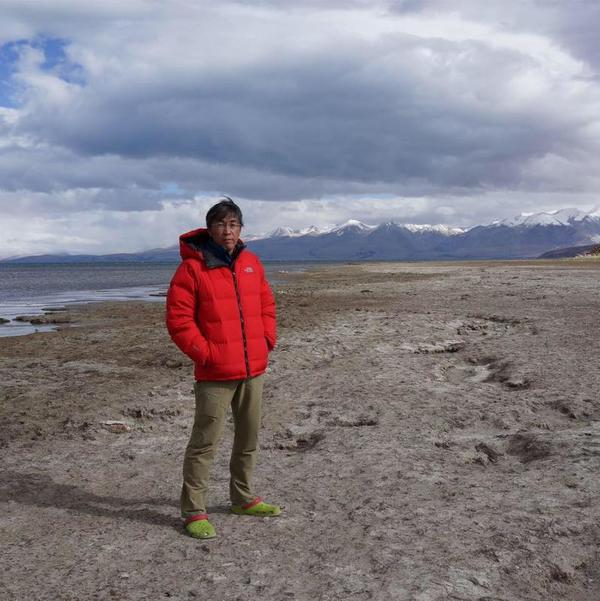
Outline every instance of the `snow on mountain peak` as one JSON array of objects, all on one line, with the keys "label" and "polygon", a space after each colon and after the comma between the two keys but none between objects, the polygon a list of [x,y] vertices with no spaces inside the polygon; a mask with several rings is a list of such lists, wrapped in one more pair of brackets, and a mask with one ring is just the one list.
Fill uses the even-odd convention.
[{"label": "snow on mountain peak", "polygon": [[369,225],[368,225],[360,221],[352,219],[351,219],[346,222],[340,226],[337,226],[341,229],[342,228],[355,227],[361,229],[368,229],[374,227]]},{"label": "snow on mountain peak", "polygon": [[588,218],[597,219],[596,214],[586,212],[575,208],[566,208],[557,210],[547,211],[536,213],[522,213],[514,217],[495,221],[490,225],[503,225],[511,227],[520,226],[532,227],[537,226],[559,226],[570,225],[577,221],[582,221]]},{"label": "snow on mountain peak", "polygon": [[329,231],[330,228],[319,228],[314,225],[312,225],[308,227],[301,230],[300,229],[301,235],[318,235],[325,232]]},{"label": "snow on mountain peak", "polygon": [[550,211],[550,213],[557,219],[563,223],[567,224],[576,221],[581,221],[590,215],[584,211],[580,210],[576,208],[566,208],[561,210]]},{"label": "snow on mountain peak", "polygon": [[319,227],[312,225],[302,229],[295,229],[288,226],[280,226],[267,233],[253,236],[247,236],[243,239],[247,240],[277,238],[290,238],[299,237],[307,235],[311,236],[318,235],[329,232],[332,228],[328,227]]},{"label": "snow on mountain peak", "polygon": [[268,234],[267,237],[273,238],[280,237],[290,237],[294,235],[297,231],[289,227],[280,226]]},{"label": "snow on mountain peak", "polygon": [[449,236],[461,234],[465,232],[465,230],[457,227],[454,227],[442,224],[430,225],[432,224],[404,224],[401,226],[414,233],[434,232]]},{"label": "snow on mountain peak", "polygon": [[406,229],[412,233],[436,233],[448,236],[462,234],[467,230],[461,228],[440,224],[435,225],[425,224],[397,223],[393,221],[390,221],[377,226],[378,231],[379,230]]},{"label": "snow on mountain peak", "polygon": [[332,233],[336,233],[337,235],[341,235],[345,232],[349,231],[356,232],[365,232],[373,229],[377,226],[371,226],[357,220],[351,219],[341,225],[337,226],[330,230]]}]

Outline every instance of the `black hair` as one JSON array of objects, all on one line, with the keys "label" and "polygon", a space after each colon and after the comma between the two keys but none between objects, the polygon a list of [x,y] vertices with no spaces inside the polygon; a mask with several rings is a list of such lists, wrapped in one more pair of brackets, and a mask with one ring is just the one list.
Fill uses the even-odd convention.
[{"label": "black hair", "polygon": [[220,221],[227,217],[228,215],[233,214],[239,222],[241,226],[244,226],[242,212],[238,205],[228,196],[223,196],[221,200],[210,208],[206,215],[206,223],[208,228],[215,222]]}]

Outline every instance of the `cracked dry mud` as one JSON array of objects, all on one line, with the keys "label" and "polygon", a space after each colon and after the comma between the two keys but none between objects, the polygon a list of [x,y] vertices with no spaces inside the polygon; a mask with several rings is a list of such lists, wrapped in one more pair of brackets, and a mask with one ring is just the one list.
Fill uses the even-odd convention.
[{"label": "cracked dry mud", "polygon": [[229,424],[213,472],[210,509],[219,537],[207,544],[183,536],[177,508],[182,454],[193,418],[191,365],[167,339],[160,305],[126,303],[91,305],[68,311],[75,328],[0,341],[1,406],[0,531],[3,549],[0,561],[0,591],[6,601],[106,599],[331,600],[593,601],[600,599],[600,376],[599,263],[546,262],[378,264],[323,266],[304,274],[290,276],[276,288],[280,318],[280,339],[267,376],[260,458],[256,476],[256,491],[285,506],[281,518],[261,521],[227,514]]}]

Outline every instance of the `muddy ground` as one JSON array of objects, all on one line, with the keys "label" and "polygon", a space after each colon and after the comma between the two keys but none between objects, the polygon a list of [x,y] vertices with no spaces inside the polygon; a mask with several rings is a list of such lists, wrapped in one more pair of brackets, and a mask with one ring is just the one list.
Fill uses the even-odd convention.
[{"label": "muddy ground", "polygon": [[184,536],[178,515],[181,458],[193,420],[192,366],[167,339],[160,304],[124,303],[89,305],[68,311],[76,327],[17,338],[0,338],[1,415],[0,518],[0,596],[4,601],[65,600],[337,600],[594,601],[600,599],[600,262],[550,262],[369,264],[320,267],[307,274],[292,275],[276,289],[280,317],[279,342],[267,376],[261,450],[255,485],[258,493],[285,507],[283,516],[269,520],[232,516],[227,511],[229,427],[215,464],[209,507],[219,537],[207,543]]}]

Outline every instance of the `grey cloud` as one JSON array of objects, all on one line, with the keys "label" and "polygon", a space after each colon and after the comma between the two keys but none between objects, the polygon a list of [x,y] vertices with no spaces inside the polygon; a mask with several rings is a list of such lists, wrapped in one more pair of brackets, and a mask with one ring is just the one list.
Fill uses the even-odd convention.
[{"label": "grey cloud", "polygon": [[392,0],[386,3],[390,11],[402,14],[458,14],[467,19],[477,22],[498,26],[503,30],[509,32],[533,33],[546,36],[594,69],[596,78],[599,74],[600,66],[600,4],[595,0],[573,0],[559,1],[537,0],[507,0],[495,2],[483,2],[479,0]]},{"label": "grey cloud", "polygon": [[[73,189],[110,189],[117,188],[144,189],[148,192],[160,190],[160,183],[150,171],[150,167],[139,162],[126,160],[117,156],[84,157],[63,148],[31,148],[9,147],[0,151],[0,176],[1,188],[7,191],[27,190],[38,193],[58,193]],[[135,202],[124,198],[123,203],[130,204],[132,209],[141,208],[145,205],[155,205],[156,201],[150,198],[140,198]]]},{"label": "grey cloud", "polygon": [[[134,77],[127,88],[90,86],[80,97],[76,106],[50,107],[52,116],[40,104],[21,119],[17,133],[37,136],[56,145],[91,156],[105,154],[136,158],[179,157],[294,178],[406,185],[421,181],[424,189],[439,187],[454,189],[512,185],[522,179],[522,162],[578,144],[571,131],[572,121],[567,114],[560,120],[540,113],[536,104],[505,112],[502,108],[505,81],[528,65],[528,58],[510,51],[494,49],[477,42],[452,43],[391,34],[379,43],[348,43],[325,54],[286,60],[286,56],[240,71],[217,73],[183,73],[180,80],[155,72],[155,79],[138,86]],[[437,62],[422,58],[421,50],[437,55]]]},{"label": "grey cloud", "polygon": [[[129,158],[113,155],[94,156],[80,155],[62,148],[26,149],[14,147],[0,151],[0,189],[11,194],[0,200],[0,207],[25,214],[30,211],[53,214],[90,209],[150,210],[158,208],[164,198],[194,195],[200,191],[212,191],[216,194],[227,193],[242,197],[276,201],[341,193],[364,193],[370,190],[370,185],[342,181],[320,180],[316,181],[223,164],[208,163],[191,158],[161,157],[147,159]],[[176,183],[181,192],[177,195],[162,189],[166,182]]]}]

